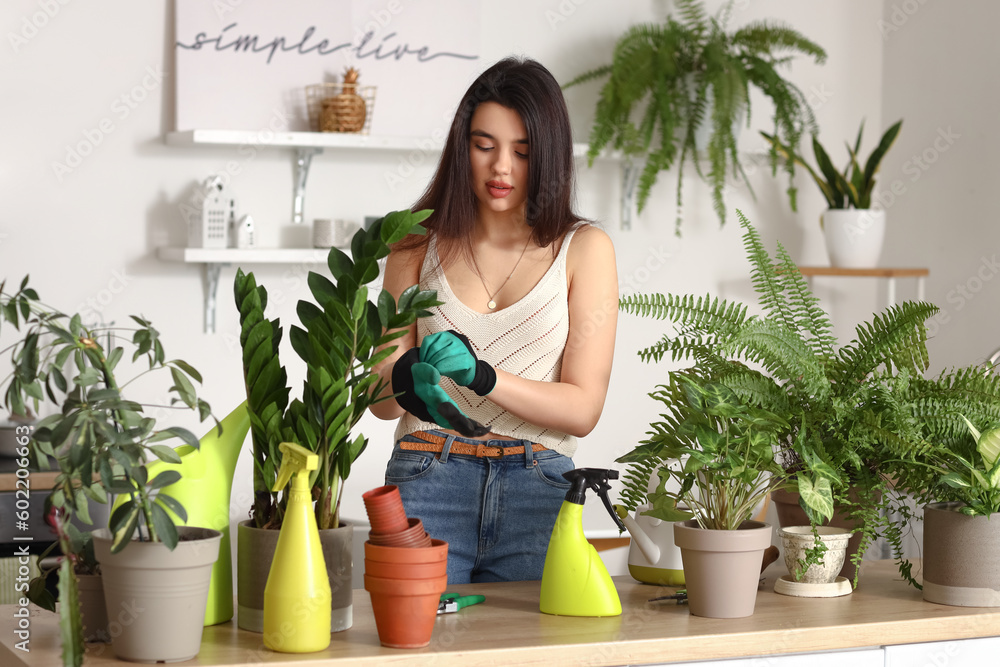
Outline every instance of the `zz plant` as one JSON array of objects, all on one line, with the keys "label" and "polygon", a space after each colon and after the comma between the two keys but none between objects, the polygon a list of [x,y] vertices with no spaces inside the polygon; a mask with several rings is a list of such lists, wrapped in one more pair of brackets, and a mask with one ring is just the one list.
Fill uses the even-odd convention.
[{"label": "zz plant", "polygon": [[[39,421],[31,434],[26,452],[37,469],[47,470],[53,460],[58,471],[53,489],[46,499],[46,519],[57,536],[56,544],[65,556],[58,567],[59,610],[64,666],[83,664],[83,634],[78,597],[77,573],[93,573],[96,567],[90,535],[76,528],[73,519],[92,525],[88,502],[107,503],[113,493],[125,499],[111,515],[109,527],[113,537],[112,551],[119,552],[134,540],[162,542],[172,550],[179,538],[171,512],[184,521],[187,513],[179,502],[160,490],[180,479],[180,473],[168,470],[151,477],[146,463],[153,459],[180,464],[179,455],[163,442],[175,438],[197,449],[200,440],[184,427],[157,428],[157,419],[145,413],[148,408],[196,410],[202,422],[212,414],[209,404],[198,397],[194,384],[202,382],[199,372],[181,359],[168,360],[159,334],[148,319],[132,315],[133,326],[89,326],[79,314],[67,315],[42,303],[25,276],[16,292],[5,291],[6,282],[0,282],[0,321],[20,332],[17,340],[3,351],[10,351],[11,374],[5,380],[4,404],[15,414],[37,413],[45,400],[59,410]],[[170,373],[170,406],[144,404],[125,396],[130,385],[144,375]],[[33,602],[54,611],[55,601],[45,588],[45,573],[30,583],[29,596]],[[121,380],[122,372],[135,372],[129,380]]]},{"label": "zz plant", "polygon": [[240,315],[244,373],[253,444],[255,502],[252,514],[257,528],[280,528],[285,500],[271,490],[280,464],[280,441],[294,442],[318,454],[320,465],[312,480],[318,528],[337,528],[344,480],[348,478],[353,463],[367,446],[367,437],[352,432],[371,404],[392,398],[392,394],[382,396],[386,383],[374,369],[396,350],[390,343],[405,334],[403,330],[428,313],[427,309],[439,304],[434,291],[421,291],[415,284],[402,292],[398,302],[384,289],[372,301],[368,286],[380,276],[379,261],[389,256],[390,246],[410,234],[426,233],[420,224],[432,212],[404,210],[390,213],[367,228],[358,230],[351,241],[351,256],[334,247],[327,258],[330,278],[311,271],[307,283],[314,301],[300,300],[296,307],[301,326],[291,327],[290,344],[306,370],[301,397],[289,401],[287,374],[279,359],[280,321],[266,319],[267,291],[250,273],[236,272],[235,295]]},{"label": "zz plant", "polygon": [[[629,157],[644,161],[637,185],[637,208],[642,212],[659,172],[678,166],[676,234],[680,234],[683,166],[690,161],[711,187],[713,207],[721,223],[725,222],[724,192],[729,171],[749,185],[738,158],[737,139],[733,129],[744,116],[749,127],[751,87],[759,90],[773,105],[774,132],[786,145],[796,148],[804,131],[815,131],[815,120],[803,93],[779,72],[798,53],[824,63],[827,54],[820,46],[788,26],[772,21],[757,21],[731,32],[726,29],[734,2],[727,1],[716,16],[709,16],[700,0],[676,0],[678,18],[669,15],[662,24],[642,24],[631,27],[617,41],[610,64],[582,73],[564,86],[569,87],[596,79],[607,79],[599,95],[589,141],[588,157],[591,163],[609,144]],[[712,130],[707,148],[708,172],[704,174],[698,160],[697,130],[706,123]],[[789,159],[783,164],[790,177],[794,174],[795,162]]]}]

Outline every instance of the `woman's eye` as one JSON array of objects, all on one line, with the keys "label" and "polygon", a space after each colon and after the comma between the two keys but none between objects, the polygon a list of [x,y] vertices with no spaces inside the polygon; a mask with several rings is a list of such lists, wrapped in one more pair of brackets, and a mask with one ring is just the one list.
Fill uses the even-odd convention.
[{"label": "woman's eye", "polygon": [[515,156],[516,154],[519,158],[526,159],[528,158],[528,155],[525,153],[519,152],[515,152]]},{"label": "woman's eye", "polygon": [[479,150],[485,152],[492,150],[493,148],[492,146],[475,144],[475,147]]}]

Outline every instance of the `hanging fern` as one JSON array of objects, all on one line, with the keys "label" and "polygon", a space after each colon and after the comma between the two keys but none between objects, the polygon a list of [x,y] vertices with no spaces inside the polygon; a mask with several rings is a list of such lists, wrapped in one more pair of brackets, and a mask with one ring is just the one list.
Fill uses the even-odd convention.
[{"label": "hanging fern", "polygon": [[[781,22],[756,21],[733,32],[725,30],[732,12],[733,1],[726,2],[715,16],[709,16],[701,0],[678,0],[675,15],[667,17],[662,24],[642,24],[630,27],[617,41],[610,64],[582,73],[563,86],[568,87],[608,77],[601,89],[590,134],[588,156],[591,163],[608,145],[644,162],[637,184],[637,207],[641,213],[660,172],[678,166],[676,233],[680,233],[684,165],[690,163],[711,188],[713,209],[723,225],[727,216],[723,197],[729,172],[749,187],[749,182],[739,162],[734,126],[745,114],[747,127],[750,123],[750,88],[758,88],[772,104],[774,132],[788,146],[796,148],[804,132],[816,132],[815,120],[803,93],[778,72],[800,54],[820,63],[825,62],[825,50],[804,36]],[[707,124],[711,131],[707,152],[708,171],[702,171],[695,139],[698,128]],[[789,156],[783,164],[790,177],[794,175],[794,161]]]}]

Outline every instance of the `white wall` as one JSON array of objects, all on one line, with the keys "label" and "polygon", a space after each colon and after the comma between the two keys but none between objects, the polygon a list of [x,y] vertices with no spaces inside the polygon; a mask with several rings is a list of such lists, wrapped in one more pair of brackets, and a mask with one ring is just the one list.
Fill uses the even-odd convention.
[{"label": "white wall", "polygon": [[1000,302],[999,264],[1000,228],[995,222],[996,211],[991,199],[998,172],[996,156],[1000,146],[1000,135],[991,130],[1000,114],[1000,92],[995,84],[1000,55],[992,29],[1000,19],[1000,5],[985,0],[956,3],[893,0],[886,3],[880,32],[884,35],[883,98],[885,120],[905,117],[903,131],[885,163],[882,184],[895,183],[902,193],[889,208],[886,263],[930,266],[927,299],[942,308],[931,327],[934,336],[929,345],[933,371],[977,363],[1000,346],[1000,338],[992,328]]},{"label": "white wall", "polygon": [[[242,399],[237,314],[230,295],[234,268],[223,269],[216,335],[202,333],[202,278],[195,266],[159,262],[156,248],[184,243],[184,225],[179,209],[197,182],[236,159],[239,172],[233,179],[242,210],[254,214],[264,246],[290,241],[302,230],[290,228],[292,161],[290,152],[263,149],[250,158],[233,148],[181,149],[164,145],[163,134],[173,128],[172,3],[117,0],[95,3],[18,0],[0,6],[5,36],[0,74],[6,99],[0,109],[0,275],[15,281],[28,272],[43,298],[63,310],[89,307],[108,321],[124,322],[129,314],[142,313],[160,327],[169,356],[187,359],[205,375],[204,394],[222,416]],[[752,298],[736,215],[720,230],[704,185],[688,173],[682,239],[674,238],[673,174],[662,175],[646,210],[629,231],[619,231],[617,167],[605,162],[580,171],[579,200],[582,213],[604,223],[616,245],[622,291],[670,291]],[[811,96],[825,142],[835,145],[852,136],[862,116],[871,128],[882,127],[883,41],[877,27],[883,3],[861,0],[824,3],[787,0],[738,0],[731,25],[769,17],[786,21],[828,49],[827,65],[795,64],[788,76]],[[539,58],[562,81],[609,60],[613,42],[631,23],[659,20],[669,2],[611,3],[582,0],[514,0],[503,5],[483,2],[483,66],[511,52]],[[316,157],[310,177],[306,217],[361,217],[411,205],[431,175],[433,155],[393,190],[386,186],[385,174],[400,172],[399,155],[347,152]],[[657,405],[645,397],[665,370],[640,364],[634,352],[658,339],[663,329],[655,324],[623,316],[620,324],[614,371],[604,417],[595,431],[581,442],[577,465],[606,467],[642,438]],[[822,205],[814,185],[801,179],[800,213],[789,211],[783,182],[749,163],[757,201],[735,185],[726,203],[742,209],[771,243],[779,238],[801,264],[826,263],[817,221]],[[920,104],[937,97],[921,120],[898,82],[921,38],[917,27],[887,45],[886,85],[891,119],[907,110],[904,145],[925,146],[940,125],[957,124],[940,93],[920,95]],[[369,417],[360,425],[372,442],[347,483],[343,515],[364,517],[360,493],[381,483],[393,426]],[[943,214],[932,215],[930,188],[898,205],[914,212],[906,228],[919,224],[928,233],[924,248],[936,247],[934,289],[941,295],[938,276],[978,260],[982,244],[953,249],[930,236]],[[880,304],[874,284],[818,282],[817,288],[845,333]],[[294,303],[304,296],[305,267],[250,267],[271,292],[274,315],[281,315],[286,329],[295,322]],[[577,141],[586,141],[598,85],[567,90]],[[71,173],[54,174],[53,162],[65,162],[68,149],[91,137],[106,117],[115,125]],[[245,455],[238,468],[233,517],[243,519],[249,506],[251,464]],[[768,129],[768,106],[759,98],[754,108],[754,128],[740,140],[747,152],[764,149],[755,129]],[[984,146],[969,126],[979,118],[965,109],[963,150]],[[598,502],[588,508],[588,525],[598,530],[611,527]],[[888,261],[919,265],[929,260],[894,247]],[[973,210],[965,210],[952,224],[981,225]],[[925,9],[913,20],[941,26],[930,14],[944,9]],[[953,31],[952,46],[959,46],[972,21]],[[298,378],[294,354],[286,347],[285,362]],[[909,55],[895,52],[903,42],[915,44]],[[190,418],[180,422],[203,432]],[[45,18],[42,6],[58,10]],[[986,297],[974,302],[986,312]],[[123,94],[135,108],[122,107]],[[904,240],[894,228],[890,240]],[[159,83],[149,73],[165,73]]]}]

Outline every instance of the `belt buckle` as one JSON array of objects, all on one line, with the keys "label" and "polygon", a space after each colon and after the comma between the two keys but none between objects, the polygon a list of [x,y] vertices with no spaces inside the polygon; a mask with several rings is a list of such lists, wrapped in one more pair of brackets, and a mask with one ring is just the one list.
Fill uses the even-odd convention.
[{"label": "belt buckle", "polygon": [[[503,447],[498,447],[488,446],[479,442],[476,448],[476,456],[482,458],[498,458],[503,456]],[[490,451],[488,450],[496,450],[496,454],[487,453]]]}]

